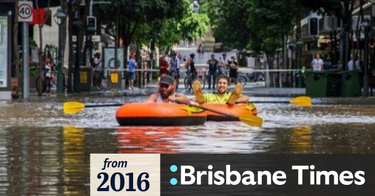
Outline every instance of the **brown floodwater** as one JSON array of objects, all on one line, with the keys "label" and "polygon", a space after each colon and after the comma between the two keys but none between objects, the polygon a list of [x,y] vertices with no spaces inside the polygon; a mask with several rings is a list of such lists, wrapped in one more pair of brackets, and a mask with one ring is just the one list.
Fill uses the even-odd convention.
[{"label": "brown floodwater", "polygon": [[[254,128],[240,122],[208,122],[203,126],[180,127],[119,127],[115,119],[116,107],[88,108],[75,115],[64,115],[62,111],[62,102],[69,101],[69,97],[50,97],[46,98],[36,98],[27,102],[0,102],[0,195],[14,196],[23,195],[89,195],[90,153],[248,153],[273,153],[324,154],[343,153],[354,154],[375,153],[375,98],[347,98],[313,99],[313,108],[302,108],[286,104],[257,104],[259,115],[265,120],[262,128]],[[75,97],[75,100],[89,104],[133,102],[143,100],[145,97]],[[290,98],[272,97],[253,97],[252,100],[273,101],[286,101]]]}]

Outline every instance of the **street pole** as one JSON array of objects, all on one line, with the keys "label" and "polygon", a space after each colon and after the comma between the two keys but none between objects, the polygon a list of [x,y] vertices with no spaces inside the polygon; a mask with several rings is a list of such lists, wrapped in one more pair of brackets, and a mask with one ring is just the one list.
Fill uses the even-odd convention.
[{"label": "street pole", "polygon": [[23,22],[22,26],[23,44],[22,50],[23,52],[23,99],[28,99],[29,97],[29,55],[29,27],[28,22]]},{"label": "street pole", "polygon": [[[283,69],[286,70],[287,68],[287,64],[288,66],[287,61],[288,61],[287,59],[288,55],[287,52],[288,54],[287,41],[287,37],[288,36],[284,35],[283,40]],[[282,85],[282,82],[279,83],[281,83],[280,87],[284,87]],[[285,78],[286,78],[285,74],[284,77]],[[281,75],[283,75],[282,73]],[[280,78],[282,78],[281,76]]]},{"label": "street pole", "polygon": [[62,61],[61,57],[62,52],[61,47],[62,49],[62,31],[61,27],[64,21],[66,16],[64,12],[60,9],[59,8],[54,16],[55,23],[58,25],[58,40],[59,38],[58,45],[58,49],[57,72],[57,94],[62,94],[64,93],[63,82],[64,82],[63,78],[62,65]]},{"label": "street pole", "polygon": [[80,33],[79,29],[82,25],[82,23],[79,18],[75,18],[73,22],[74,30],[74,31],[76,35],[76,47],[75,60],[73,78],[73,92],[76,93],[80,92],[79,86],[80,80],[80,74],[79,76],[80,68],[80,57],[79,59],[81,48],[81,44]]},{"label": "street pole", "polygon": [[62,34],[61,28],[61,24],[59,24],[58,27],[58,39],[59,37],[58,46],[58,56],[57,77],[57,92],[58,94],[62,94],[63,92],[63,80],[62,67],[61,58],[61,54],[62,40],[61,42],[62,37],[61,32]]},{"label": "street pole", "polygon": [[364,68],[363,85],[363,96],[366,97],[367,97],[369,93],[368,92],[368,73],[369,55],[369,43],[368,39],[369,29],[370,27],[368,23],[365,23],[364,28],[365,36],[365,40],[364,57]]}]

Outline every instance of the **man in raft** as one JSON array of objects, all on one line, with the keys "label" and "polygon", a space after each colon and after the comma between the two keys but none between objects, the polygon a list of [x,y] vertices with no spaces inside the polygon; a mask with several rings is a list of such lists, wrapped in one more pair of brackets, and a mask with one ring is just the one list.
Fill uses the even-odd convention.
[{"label": "man in raft", "polygon": [[219,103],[231,105],[242,102],[247,102],[249,98],[247,95],[245,95],[241,94],[243,88],[242,84],[238,83],[236,85],[232,93],[228,93],[229,87],[230,82],[229,84],[230,79],[228,76],[224,75],[220,75],[217,80],[217,84],[216,86],[217,92],[211,93],[207,93],[203,94],[202,92],[201,83],[197,80],[196,79],[193,83],[193,88],[195,96],[195,101],[201,104],[204,103]]},{"label": "man in raft", "polygon": [[157,92],[151,95],[150,96],[145,102],[154,103],[182,103],[187,103],[189,102],[189,98],[185,96],[186,95],[180,93],[176,93],[176,86],[177,84],[174,78],[169,75],[163,75],[160,80],[159,85]]}]

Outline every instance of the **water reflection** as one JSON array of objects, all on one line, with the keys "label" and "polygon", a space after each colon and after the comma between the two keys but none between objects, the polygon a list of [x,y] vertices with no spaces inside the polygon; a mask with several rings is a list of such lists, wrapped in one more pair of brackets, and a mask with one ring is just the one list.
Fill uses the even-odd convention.
[{"label": "water reflection", "polygon": [[179,127],[125,127],[121,127],[116,129],[116,133],[119,150],[119,153],[177,153],[177,145],[174,141],[180,140],[181,131],[187,130],[185,128]]},{"label": "water reflection", "polygon": [[84,128],[68,127],[64,127],[63,130],[63,157],[62,161],[63,169],[63,183],[61,183],[63,186],[63,195],[83,195],[87,188],[86,183],[86,178],[88,177],[89,171],[85,162],[85,156],[84,133]]}]

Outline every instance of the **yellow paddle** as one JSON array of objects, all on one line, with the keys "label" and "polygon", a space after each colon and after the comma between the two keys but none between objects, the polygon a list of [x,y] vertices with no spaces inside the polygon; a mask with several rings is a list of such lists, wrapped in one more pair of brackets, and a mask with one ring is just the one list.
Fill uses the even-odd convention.
[{"label": "yellow paddle", "polygon": [[72,101],[74,102],[65,102],[63,106],[63,110],[65,114],[75,114],[81,111],[85,108],[96,107],[106,107],[117,106],[121,106],[124,104],[110,104],[92,105],[85,105],[84,103],[78,102]]},{"label": "yellow paddle", "polygon": [[[312,105],[311,98],[307,96],[300,96],[288,101],[251,101],[248,103],[286,103],[298,106],[305,107],[311,107]],[[241,102],[239,103],[244,103],[245,102]],[[238,103],[240,102],[236,102]]]},{"label": "yellow paddle", "polygon": [[178,102],[181,103],[186,104],[190,106],[198,108],[209,111],[219,114],[236,119],[247,124],[251,126],[261,127],[263,123],[263,119],[257,116],[252,115],[236,116],[219,111],[212,109],[208,108],[198,105],[196,105],[188,103]]}]

